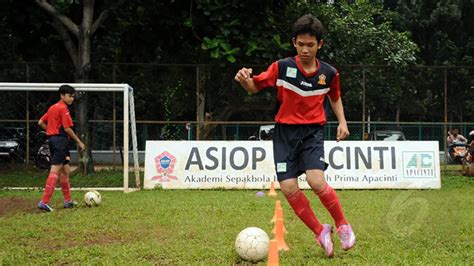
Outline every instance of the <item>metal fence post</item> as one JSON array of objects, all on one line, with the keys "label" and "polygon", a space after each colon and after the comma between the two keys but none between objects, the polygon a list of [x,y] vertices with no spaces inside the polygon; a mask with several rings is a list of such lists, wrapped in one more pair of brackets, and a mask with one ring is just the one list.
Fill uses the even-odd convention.
[{"label": "metal fence post", "polygon": [[[26,158],[25,157],[27,167],[29,166],[30,150],[30,127],[29,122],[30,118],[29,109],[29,91],[26,91],[26,156],[25,154]],[[25,64],[26,70],[26,81],[29,82],[30,80],[30,76],[29,67],[28,63]]]},{"label": "metal fence post", "polygon": [[234,125],[236,126],[236,140],[240,140],[240,139],[239,125],[238,124]]},{"label": "metal fence post", "polygon": [[363,88],[362,97],[362,135],[362,140],[365,140],[364,136],[365,134],[365,121],[366,113],[365,115],[366,107],[366,94],[365,96],[366,90],[366,72],[364,67],[363,70],[363,77],[362,90]]},{"label": "metal fence post", "polygon": [[[113,101],[112,126],[112,149],[113,147],[112,158],[113,156],[112,163],[113,167],[115,170],[116,162],[116,94],[117,93],[113,92]],[[115,83],[116,83],[116,64],[113,64],[112,67],[112,82]]]},{"label": "metal fence post", "polygon": [[421,124],[419,124],[418,127],[418,140],[421,140],[422,135],[421,132],[422,131]]}]

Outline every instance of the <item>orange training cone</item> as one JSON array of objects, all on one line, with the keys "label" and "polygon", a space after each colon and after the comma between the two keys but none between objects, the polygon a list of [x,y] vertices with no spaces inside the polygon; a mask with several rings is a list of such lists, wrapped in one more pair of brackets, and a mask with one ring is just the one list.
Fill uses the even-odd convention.
[{"label": "orange training cone", "polygon": [[[280,207],[279,206],[276,210],[276,219],[277,221],[280,217],[283,221],[283,209]],[[273,234],[276,235],[276,223],[272,231]],[[283,226],[283,232],[286,233],[287,233],[287,231],[284,225]]]},{"label": "orange training cone", "polygon": [[278,216],[277,217],[278,208],[281,208],[281,204],[280,200],[276,200],[275,205],[274,215],[271,221],[271,223],[276,223]]},{"label": "orange training cone", "polygon": [[285,241],[284,236],[284,231],[283,227],[284,227],[282,218],[278,218],[277,221],[276,225],[276,229],[275,240],[279,241],[278,242],[278,249],[286,251],[290,249],[289,248]]},{"label": "orange training cone", "polygon": [[274,239],[272,240],[270,240],[268,257],[267,260],[267,265],[270,266],[278,266],[279,264],[278,244],[278,241]]},{"label": "orange training cone", "polygon": [[270,191],[266,194],[271,197],[276,197],[277,195],[276,191],[275,190],[274,180],[273,182],[272,180],[271,184]]}]

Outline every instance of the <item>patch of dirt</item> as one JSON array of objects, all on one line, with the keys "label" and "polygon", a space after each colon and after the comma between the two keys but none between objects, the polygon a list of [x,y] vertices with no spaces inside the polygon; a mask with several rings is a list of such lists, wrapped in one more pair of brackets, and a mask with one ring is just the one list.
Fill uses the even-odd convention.
[{"label": "patch of dirt", "polygon": [[0,198],[0,217],[6,216],[18,213],[40,213],[41,211],[35,207],[37,203],[31,200],[26,199],[18,197],[7,197],[5,198]]},{"label": "patch of dirt", "polygon": [[38,242],[38,246],[43,248],[47,250],[55,250],[76,247],[84,247],[94,245],[103,245],[118,244],[123,243],[132,242],[132,238],[127,239],[119,235],[101,234],[91,235],[84,239],[79,238],[76,234],[72,234],[69,236],[66,234],[67,241],[58,241],[55,239],[50,239]]}]

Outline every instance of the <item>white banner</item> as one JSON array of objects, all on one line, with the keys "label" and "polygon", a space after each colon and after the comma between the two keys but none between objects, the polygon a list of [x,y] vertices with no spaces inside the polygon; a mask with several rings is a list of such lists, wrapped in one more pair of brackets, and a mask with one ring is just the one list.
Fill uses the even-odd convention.
[{"label": "white banner", "polygon": [[[144,189],[152,189],[158,187],[169,189],[206,189],[221,188],[236,189],[268,189],[271,181],[276,181],[276,174],[273,159],[273,146],[271,141],[146,141]],[[339,189],[377,189],[381,188],[412,189],[441,188],[438,141],[344,141],[340,142],[330,141],[325,141],[325,160],[330,166],[325,172],[326,181],[333,187]],[[301,188],[309,188],[304,175],[298,177]]]}]

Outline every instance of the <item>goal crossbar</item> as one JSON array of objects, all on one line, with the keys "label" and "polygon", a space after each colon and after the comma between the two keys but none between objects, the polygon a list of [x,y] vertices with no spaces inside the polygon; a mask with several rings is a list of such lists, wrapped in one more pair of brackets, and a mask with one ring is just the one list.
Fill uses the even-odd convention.
[{"label": "goal crossbar", "polygon": [[114,84],[92,83],[31,83],[9,82],[0,83],[0,91],[57,91],[61,85],[67,84],[75,88],[76,91],[83,92],[96,92],[100,91],[115,92],[123,92],[124,107],[123,110],[123,151],[125,155],[123,158],[123,173],[124,177],[123,182],[123,188],[124,192],[129,192],[129,144],[129,128],[131,129],[132,139],[132,151],[134,163],[134,170],[137,187],[140,187],[140,179],[138,157],[138,152],[136,134],[136,127],[133,88],[128,84]]}]

